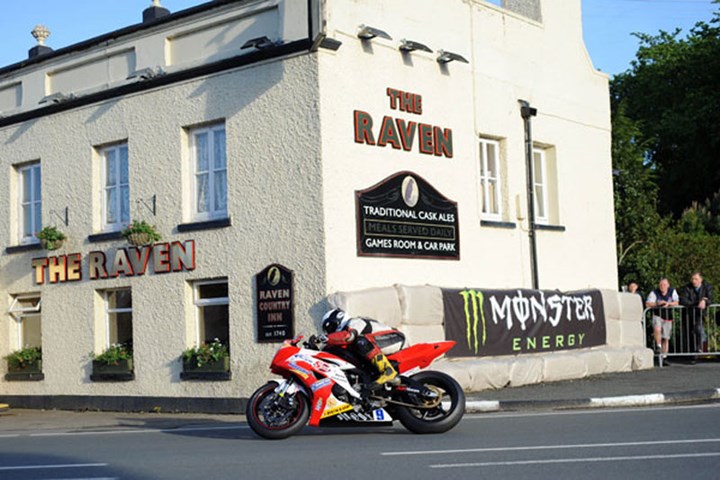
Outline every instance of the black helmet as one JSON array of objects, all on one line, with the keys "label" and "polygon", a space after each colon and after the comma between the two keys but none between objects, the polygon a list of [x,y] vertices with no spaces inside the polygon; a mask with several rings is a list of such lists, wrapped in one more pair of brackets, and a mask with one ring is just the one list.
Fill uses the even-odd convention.
[{"label": "black helmet", "polygon": [[322,330],[326,333],[332,333],[337,331],[340,325],[346,316],[345,312],[339,308],[335,308],[327,312],[324,316],[322,322]]}]

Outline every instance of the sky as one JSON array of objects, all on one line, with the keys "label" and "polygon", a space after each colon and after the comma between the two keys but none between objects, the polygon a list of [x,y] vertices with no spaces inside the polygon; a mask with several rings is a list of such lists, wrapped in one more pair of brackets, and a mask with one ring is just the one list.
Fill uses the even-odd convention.
[{"label": "sky", "polygon": [[[151,4],[150,0],[1,0],[3,9],[0,15],[0,67],[26,59],[28,50],[36,44],[30,33],[36,24],[42,23],[52,31],[46,45],[58,49],[141,21],[142,10]],[[634,57],[639,43],[632,32],[656,33],[660,30],[672,31],[678,26],[686,33],[698,20],[709,21],[720,5],[713,5],[711,0],[581,0],[583,9],[584,33],[586,45],[596,68],[612,75],[625,71]],[[163,0],[162,5],[173,12],[203,3],[207,0]]]}]

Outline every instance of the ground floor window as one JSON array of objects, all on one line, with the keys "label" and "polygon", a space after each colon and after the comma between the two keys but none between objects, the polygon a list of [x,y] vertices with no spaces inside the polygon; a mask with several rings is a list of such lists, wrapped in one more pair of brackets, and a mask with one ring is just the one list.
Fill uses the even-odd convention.
[{"label": "ground floor window", "polygon": [[199,281],[193,284],[194,296],[194,303],[196,311],[196,345],[203,343],[209,343],[217,339],[225,345],[229,345],[229,293],[227,279]]},{"label": "ground floor window", "polygon": [[105,333],[106,335],[105,342],[106,349],[112,345],[125,345],[131,348],[133,339],[132,314],[132,294],[129,288],[110,290],[104,292],[105,310]]},{"label": "ground floor window", "polygon": [[9,310],[10,315],[16,320],[16,350],[33,347],[36,348],[41,348],[42,344],[41,329],[41,299],[39,295],[29,295],[14,297]]}]

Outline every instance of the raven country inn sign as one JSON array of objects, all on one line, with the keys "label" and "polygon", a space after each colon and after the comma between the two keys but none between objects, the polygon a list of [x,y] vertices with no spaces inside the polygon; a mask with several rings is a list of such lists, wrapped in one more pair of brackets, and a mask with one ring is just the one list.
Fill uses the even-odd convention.
[{"label": "raven country inn sign", "polygon": [[34,258],[31,264],[34,271],[34,279],[36,284],[73,282],[82,280],[85,272],[89,280],[97,280],[110,278],[140,276],[149,271],[156,274],[185,271],[191,271],[195,269],[195,240],[189,240],[184,242],[163,242],[141,247],[119,248],[112,250],[107,253],[100,251],[94,251],[87,254],[84,260],[80,253]]}]

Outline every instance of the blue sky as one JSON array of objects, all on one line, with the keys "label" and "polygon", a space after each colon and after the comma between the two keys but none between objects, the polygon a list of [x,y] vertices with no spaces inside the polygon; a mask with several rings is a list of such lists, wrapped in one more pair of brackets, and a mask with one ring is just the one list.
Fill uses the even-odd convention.
[{"label": "blue sky", "polygon": [[[0,17],[0,66],[5,66],[27,58],[27,50],[36,44],[29,33],[37,23],[44,23],[52,32],[47,45],[57,49],[111,31],[140,22],[142,10],[151,4],[150,0],[4,0]],[[672,31],[677,26],[687,31],[699,20],[709,21],[713,13],[720,5],[713,6],[712,0],[582,0],[583,8],[585,40],[595,67],[610,74],[619,73],[627,69],[637,49],[637,39],[631,36],[632,32],[656,33],[660,29]],[[163,0],[162,4],[173,12],[200,4],[206,0]]]}]

